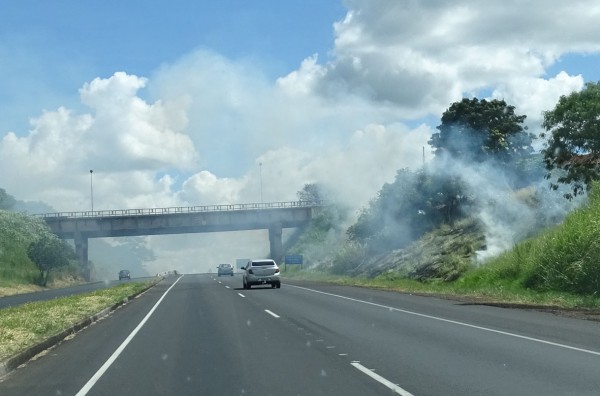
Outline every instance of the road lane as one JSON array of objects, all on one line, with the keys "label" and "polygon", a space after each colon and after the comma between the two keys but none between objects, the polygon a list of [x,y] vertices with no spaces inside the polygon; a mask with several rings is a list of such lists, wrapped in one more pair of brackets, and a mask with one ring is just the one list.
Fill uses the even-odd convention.
[{"label": "road lane", "polygon": [[[185,275],[169,293],[137,334],[87,394],[176,395],[253,395],[386,394],[415,395],[597,395],[600,388],[599,323],[574,320],[541,313],[461,304],[451,301],[356,288],[300,283],[296,286],[285,282],[280,289],[263,288],[241,289],[241,277],[218,277],[214,275]],[[19,395],[76,394],[135,328],[171,284],[172,280],[161,284],[116,312],[0,382],[0,395]],[[563,348],[563,344],[580,350]]]},{"label": "road lane", "polygon": [[[328,395],[341,393],[346,395],[389,394],[388,388],[363,376],[356,376],[356,370],[343,359],[324,350],[306,344],[304,339],[288,332],[289,328],[278,323],[278,319],[244,300],[232,289],[228,289],[207,275],[195,276],[187,275],[173,288],[132,340],[89,391],[88,395],[124,394],[131,395],[213,395],[241,394],[248,395]],[[45,356],[14,372],[0,384],[0,395],[15,395],[76,394],[129,335],[161,296],[154,292],[127,305],[108,318],[80,333],[73,339],[60,345]],[[130,311],[133,321],[126,315]]]},{"label": "road lane", "polygon": [[107,317],[93,324],[57,346],[41,354],[42,356],[32,360],[0,380],[0,395],[74,395],[110,356],[139,323],[148,312],[150,306],[155,303],[174,281],[177,277],[167,277],[155,286],[116,310]]},{"label": "road lane", "polygon": [[289,336],[288,327],[277,323],[277,318],[252,305],[208,276],[188,276],[175,287],[113,365],[90,391],[87,395],[116,394],[139,395],[162,394],[193,395],[199,394],[216,395],[330,395],[339,392],[346,395],[388,394],[386,388],[361,377],[353,378],[352,366],[341,364],[338,357],[317,352],[305,344],[303,339]]},{"label": "road lane", "polygon": [[[450,301],[354,288],[320,285],[320,291],[342,293],[351,299],[299,288],[284,283],[278,297],[273,299],[266,289],[246,291],[247,298],[276,312],[293,326],[347,351],[355,359],[359,360],[389,380],[402,386],[416,395],[427,394],[459,395],[463,394],[510,395],[542,394],[546,395],[583,394],[596,395],[600,393],[600,327],[597,322],[579,321],[542,313],[482,306],[470,306]],[[549,342],[582,349],[579,351],[541,342]]]}]

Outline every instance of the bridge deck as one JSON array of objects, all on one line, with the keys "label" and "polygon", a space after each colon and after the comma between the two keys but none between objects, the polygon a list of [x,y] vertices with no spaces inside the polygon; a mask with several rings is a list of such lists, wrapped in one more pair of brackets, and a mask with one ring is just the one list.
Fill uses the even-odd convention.
[{"label": "bridge deck", "polygon": [[34,216],[41,217],[45,219],[52,218],[79,218],[102,217],[127,216],[166,215],[170,214],[193,213],[216,212],[224,212],[248,210],[277,209],[300,208],[310,208],[326,206],[325,202],[321,201],[314,202],[306,201],[291,201],[287,202],[278,202],[260,203],[238,204],[204,205],[184,207],[173,207],[157,208],[135,209],[102,210],[90,211],[63,212],[35,214]]}]

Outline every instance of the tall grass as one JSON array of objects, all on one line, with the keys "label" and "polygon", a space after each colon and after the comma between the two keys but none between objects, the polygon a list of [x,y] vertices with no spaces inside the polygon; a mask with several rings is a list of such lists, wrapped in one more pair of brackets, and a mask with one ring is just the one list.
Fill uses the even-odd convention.
[{"label": "tall grass", "polygon": [[596,185],[590,192],[587,205],[570,213],[560,225],[547,230],[540,235],[516,245],[513,250],[507,252],[494,259],[482,267],[468,273],[460,282],[464,286],[470,285],[474,287],[497,285],[507,287],[545,291],[564,292],[583,295],[596,296],[600,290],[600,186]]},{"label": "tall grass", "polygon": [[15,284],[24,284],[35,283],[39,276],[39,272],[34,263],[32,263],[27,254],[27,249],[30,243],[36,240],[42,236],[51,233],[43,220],[17,213],[0,210],[0,287]]}]

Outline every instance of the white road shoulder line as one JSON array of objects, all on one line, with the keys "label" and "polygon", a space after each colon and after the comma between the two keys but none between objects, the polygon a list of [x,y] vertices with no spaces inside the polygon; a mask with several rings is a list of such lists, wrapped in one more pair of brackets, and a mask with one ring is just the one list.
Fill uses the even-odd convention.
[{"label": "white road shoulder line", "polygon": [[148,320],[159,305],[172,288],[175,286],[184,275],[181,275],[165,292],[148,313],[144,318],[115,351],[109,358],[81,389],[75,396],[85,396],[114,362],[138,332]]},{"label": "white road shoulder line", "polygon": [[413,395],[399,386],[393,383],[381,376],[368,369],[357,362],[351,362],[351,365],[370,377],[375,380],[387,387],[396,393],[405,396],[413,396]]},{"label": "white road shoulder line", "polygon": [[288,285],[288,287],[293,287],[316,293],[327,295],[339,298],[387,309],[387,310],[401,312],[407,314],[454,324],[480,330],[517,338],[539,343],[576,351],[586,353],[593,355],[600,356],[600,352],[576,347],[527,336],[517,334],[462,322],[443,318],[411,311],[362,300],[335,294],[298,286],[292,285]]},{"label": "white road shoulder line", "polygon": [[264,310],[264,311],[275,318],[280,318],[280,316],[267,309]]}]

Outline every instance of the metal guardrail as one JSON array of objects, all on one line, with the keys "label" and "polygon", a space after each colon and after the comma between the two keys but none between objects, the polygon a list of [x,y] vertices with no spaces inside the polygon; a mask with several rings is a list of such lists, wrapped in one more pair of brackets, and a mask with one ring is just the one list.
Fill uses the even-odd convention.
[{"label": "metal guardrail", "polygon": [[44,218],[75,218],[98,217],[131,216],[154,215],[180,214],[187,213],[214,212],[249,210],[297,208],[315,207],[326,206],[325,201],[293,201],[289,202],[254,203],[246,204],[201,205],[201,206],[136,209],[105,210],[73,212],[65,212],[34,214],[33,216]]}]

